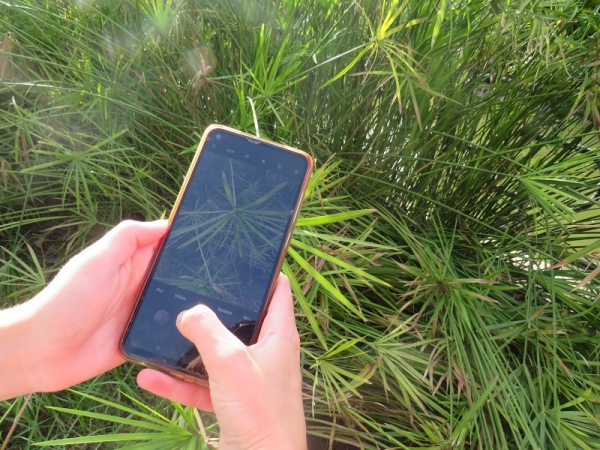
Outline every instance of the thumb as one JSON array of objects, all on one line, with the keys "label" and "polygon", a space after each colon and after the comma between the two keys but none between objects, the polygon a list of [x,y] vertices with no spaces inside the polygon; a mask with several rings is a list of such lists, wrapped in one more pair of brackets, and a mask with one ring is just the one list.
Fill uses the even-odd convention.
[{"label": "thumb", "polygon": [[198,305],[191,309],[183,312],[177,317],[177,326],[182,335],[196,345],[209,376],[214,379],[225,379],[235,375],[241,369],[240,364],[250,363],[251,359],[246,346],[227,329],[213,311],[205,305]]}]

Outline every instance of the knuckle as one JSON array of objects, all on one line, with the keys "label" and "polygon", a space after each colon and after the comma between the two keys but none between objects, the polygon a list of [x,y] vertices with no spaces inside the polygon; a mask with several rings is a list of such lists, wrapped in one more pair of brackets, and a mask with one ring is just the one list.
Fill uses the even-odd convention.
[{"label": "knuckle", "polygon": [[234,365],[238,366],[247,364],[250,360],[248,352],[246,348],[238,346],[231,346],[227,352],[227,356]]},{"label": "knuckle", "polygon": [[298,332],[297,331],[290,337],[289,341],[291,349],[296,353],[300,353],[301,345],[301,344]]},{"label": "knuckle", "polygon": [[127,219],[122,221],[114,228],[117,229],[127,229],[133,227],[134,225],[135,227],[138,222],[130,219]]},{"label": "knuckle", "polygon": [[281,337],[282,340],[290,350],[296,353],[300,353],[301,343],[299,333],[295,327],[290,329],[285,333]]},{"label": "knuckle", "polygon": [[113,228],[106,235],[113,238],[122,234],[133,233],[139,223],[133,220],[128,219],[122,221]]}]

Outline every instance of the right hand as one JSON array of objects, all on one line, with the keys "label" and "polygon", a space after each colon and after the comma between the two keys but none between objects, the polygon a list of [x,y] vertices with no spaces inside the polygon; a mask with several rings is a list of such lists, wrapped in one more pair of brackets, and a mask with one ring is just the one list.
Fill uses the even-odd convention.
[{"label": "right hand", "polygon": [[178,380],[160,372],[150,369],[143,369],[138,376],[138,383],[142,388],[180,403],[216,413],[220,428],[220,450],[279,449],[306,450],[306,429],[302,399],[302,383],[299,360],[300,352],[300,342],[295,323],[292,298],[289,281],[284,275],[280,275],[257,344],[247,347],[228,330],[208,307],[199,305],[178,315],[177,325],[181,333],[196,345],[209,376],[209,388]]}]

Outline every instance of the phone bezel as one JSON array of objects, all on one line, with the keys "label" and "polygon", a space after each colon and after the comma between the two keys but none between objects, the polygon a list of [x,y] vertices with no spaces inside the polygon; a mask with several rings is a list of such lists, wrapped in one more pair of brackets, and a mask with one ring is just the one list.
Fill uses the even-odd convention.
[{"label": "phone bezel", "polygon": [[268,311],[269,306],[276,284],[277,276],[280,272],[303,201],[305,191],[313,169],[313,158],[305,152],[286,145],[277,143],[223,125],[213,124],[207,127],[203,134],[169,216],[167,229],[154,256],[137,293],[137,299],[122,334],[119,345],[119,353],[127,360],[166,373],[176,378],[206,386],[208,386],[208,380],[177,369],[173,367],[159,364],[127,353],[124,347],[126,338],[132,323],[141,303],[141,296],[150,280],[151,275],[157,263],[167,236],[169,232],[202,152],[205,148],[206,141],[210,133],[214,131],[220,131],[233,134],[250,140],[254,143],[264,143],[301,156],[306,159],[307,163],[306,171],[300,189],[300,194],[297,199],[281,250],[275,265],[274,275],[270,280],[264,305],[257,320],[256,327],[250,345],[254,344],[258,338],[264,320]]}]

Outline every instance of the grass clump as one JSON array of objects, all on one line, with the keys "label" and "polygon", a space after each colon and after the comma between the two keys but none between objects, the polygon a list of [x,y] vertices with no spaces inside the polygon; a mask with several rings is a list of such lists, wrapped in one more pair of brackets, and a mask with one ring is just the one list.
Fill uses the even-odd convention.
[{"label": "grass clump", "polygon": [[[160,1],[20,1],[0,5],[0,239],[1,243],[0,296],[4,305],[22,301],[41,288],[66,259],[123,218],[152,219],[169,210],[204,126],[215,121],[254,133],[256,117],[262,135],[312,152],[318,163],[284,270],[292,280],[301,334],[307,420],[314,448],[506,448],[598,449],[600,376],[598,249],[600,242],[598,191],[600,171],[598,94],[600,18],[595,2],[381,1]],[[14,448],[29,448],[32,442],[92,435],[85,446],[112,448],[100,435],[135,432],[121,421],[107,422],[47,407],[98,411],[131,420],[133,412],[117,411],[91,398],[64,393],[32,397],[10,441]],[[101,399],[134,406],[120,391],[139,399],[129,369],[120,369],[77,389]],[[203,449],[203,436],[192,412],[141,397],[191,436],[185,445]],[[4,437],[23,400],[1,404],[0,431]]]}]

